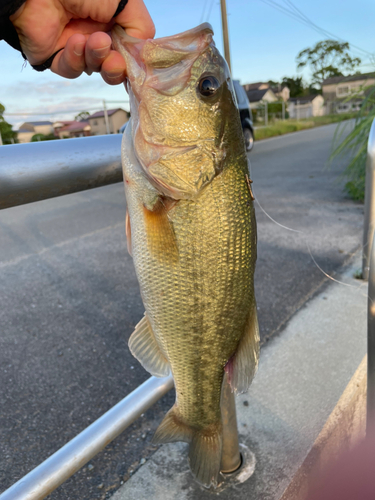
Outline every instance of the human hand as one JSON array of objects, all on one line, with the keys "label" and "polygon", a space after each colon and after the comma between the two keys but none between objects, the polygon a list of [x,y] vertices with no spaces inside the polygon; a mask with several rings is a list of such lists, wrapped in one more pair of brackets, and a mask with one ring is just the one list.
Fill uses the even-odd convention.
[{"label": "human hand", "polygon": [[115,23],[125,28],[130,36],[144,39],[153,37],[155,33],[154,25],[145,5],[142,0],[130,0],[120,14],[113,18],[119,4],[119,0],[26,0],[19,10],[9,18],[17,31],[22,49],[31,65],[37,65],[42,63],[58,50],[62,49],[54,58],[50,69],[55,73],[66,78],[76,78],[84,72],[88,73],[99,72],[107,83],[115,85],[124,81],[126,76],[126,67],[125,62],[121,55],[111,47],[111,38],[107,33]]}]

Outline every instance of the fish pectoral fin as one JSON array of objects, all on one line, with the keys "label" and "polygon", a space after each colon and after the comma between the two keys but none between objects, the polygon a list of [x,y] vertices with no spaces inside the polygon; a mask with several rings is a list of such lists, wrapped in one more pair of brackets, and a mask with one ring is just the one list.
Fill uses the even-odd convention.
[{"label": "fish pectoral fin", "polygon": [[146,313],[144,317],[136,326],[129,340],[129,348],[132,354],[150,374],[160,378],[168,375],[170,371],[170,366],[166,358],[162,352],[157,342]]},{"label": "fish pectoral fin", "polygon": [[147,242],[151,255],[155,257],[159,262],[177,262],[179,257],[176,237],[172,223],[168,216],[169,204],[160,197],[151,210],[145,206],[143,208],[146,231],[147,238]]},{"label": "fish pectoral fin", "polygon": [[212,485],[217,486],[221,463],[222,447],[222,423],[212,424],[205,428],[199,430],[191,427],[184,423],[179,416],[176,406],[174,406],[168,412],[157,430],[153,438],[153,442],[157,444],[181,441],[190,443],[189,452],[189,463],[191,471],[194,476],[199,483],[208,488]]},{"label": "fish pectoral fin", "polygon": [[129,214],[128,209],[126,209],[125,228],[127,243],[127,248],[128,252],[132,257],[131,234],[131,229],[130,218]]},{"label": "fish pectoral fin", "polygon": [[225,367],[232,390],[237,393],[242,393],[247,391],[257,370],[259,355],[259,329],[258,325],[256,305],[255,304],[249,315],[245,330],[235,353],[230,359]]}]

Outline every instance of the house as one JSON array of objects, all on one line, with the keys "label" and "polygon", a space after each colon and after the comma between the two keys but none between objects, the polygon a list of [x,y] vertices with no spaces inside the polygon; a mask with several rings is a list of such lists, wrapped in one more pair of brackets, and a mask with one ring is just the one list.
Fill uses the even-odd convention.
[{"label": "house", "polygon": [[17,132],[17,136],[19,143],[24,143],[31,142],[31,138],[36,134],[42,134],[46,135],[53,134],[54,130],[52,124],[52,122],[48,121],[36,121],[34,122],[24,122],[19,128]]},{"label": "house", "polygon": [[290,96],[290,90],[288,86],[280,84],[279,83],[277,87],[271,87],[271,89],[275,95],[279,100],[284,100],[282,101],[287,102],[289,100]]},{"label": "house", "polygon": [[[124,110],[120,108],[114,109],[108,109],[106,112],[108,120],[109,133],[119,133],[119,129],[124,123],[128,121],[128,113]],[[107,134],[107,130],[106,119],[104,110],[92,114],[88,117],[88,121],[91,128],[91,135],[103,135]]]},{"label": "house", "polygon": [[322,83],[322,91],[326,104],[328,113],[339,113],[355,111],[359,109],[363,96],[368,90],[368,88],[375,85],[375,72],[370,73],[345,76],[338,76],[325,79]]},{"label": "house", "polygon": [[[285,102],[287,102],[290,96],[290,89],[285,85],[280,84],[279,83],[277,87],[273,86],[273,87],[267,82],[255,82],[257,83],[247,84],[243,85],[246,92],[250,91],[270,89],[273,93],[277,100],[282,100]],[[273,101],[268,101],[271,102]]]},{"label": "house", "polygon": [[251,89],[246,91],[246,93],[250,102],[250,108],[253,109],[257,108],[260,103],[267,102],[274,102],[278,100],[274,93],[273,92],[270,88],[264,88],[262,89]]},{"label": "house", "polygon": [[321,116],[325,114],[324,102],[324,98],[318,94],[319,95],[301,96],[303,97],[291,98],[289,99],[288,104],[289,117],[293,119],[304,119],[309,118],[315,116]]},{"label": "house", "polygon": [[74,120],[64,120],[66,121],[61,120],[63,121],[58,121],[53,123],[53,127],[55,136],[60,138],[61,139],[65,137],[68,137],[68,135],[60,134],[61,131],[68,126],[74,122]]},{"label": "house", "polygon": [[246,92],[252,90],[262,90],[270,88],[270,87],[269,83],[259,82],[255,82],[257,83],[247,84],[243,85],[244,88]]},{"label": "house", "polygon": [[55,135],[61,139],[66,138],[70,138],[90,136],[91,134],[91,128],[89,122],[85,120],[79,121],[57,122],[53,124],[55,131]]}]

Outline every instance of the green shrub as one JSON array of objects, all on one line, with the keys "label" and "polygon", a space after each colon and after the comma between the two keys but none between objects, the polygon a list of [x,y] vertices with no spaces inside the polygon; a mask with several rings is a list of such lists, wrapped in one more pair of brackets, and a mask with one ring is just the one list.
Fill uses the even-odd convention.
[{"label": "green shrub", "polygon": [[[347,180],[345,188],[349,195],[356,200],[364,200],[367,148],[368,140],[372,124],[375,118],[375,86],[367,88],[363,98],[360,110],[355,115],[355,122],[353,130],[348,134],[344,140],[341,139],[347,124],[340,124],[335,134],[335,142],[336,146],[331,156],[331,161],[338,156],[344,156],[348,158],[348,163],[343,175]],[[339,115],[342,121],[346,119],[343,115]]]}]

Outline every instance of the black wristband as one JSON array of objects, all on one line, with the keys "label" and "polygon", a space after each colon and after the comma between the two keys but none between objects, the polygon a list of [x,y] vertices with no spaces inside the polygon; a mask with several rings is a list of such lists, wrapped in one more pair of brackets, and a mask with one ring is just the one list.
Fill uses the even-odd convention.
[{"label": "black wristband", "polygon": [[45,70],[50,68],[55,57],[63,48],[62,48],[58,50],[43,63],[36,65],[31,65],[33,69],[39,72],[41,72]]},{"label": "black wristband", "polygon": [[120,14],[125,7],[128,2],[128,0],[121,0],[119,3],[118,7],[113,17],[113,18]]},{"label": "black wristband", "polygon": [[[57,51],[45,61],[43,63],[36,65],[31,65],[33,69],[39,72],[41,72],[45,70],[50,68],[55,57],[63,48],[62,48]],[[115,13],[113,17],[116,17],[125,7],[128,1],[129,0],[121,0]]]}]

